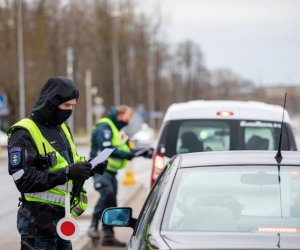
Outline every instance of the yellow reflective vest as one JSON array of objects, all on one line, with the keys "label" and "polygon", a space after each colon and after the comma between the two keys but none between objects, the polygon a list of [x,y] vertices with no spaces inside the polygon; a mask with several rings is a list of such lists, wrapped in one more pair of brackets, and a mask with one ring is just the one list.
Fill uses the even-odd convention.
[{"label": "yellow reflective vest", "polygon": [[[17,128],[22,128],[27,130],[30,134],[37,148],[40,155],[47,154],[53,152],[55,153],[57,165],[49,168],[50,171],[54,171],[60,169],[62,169],[69,165],[63,156],[61,156],[59,152],[56,151],[42,134],[35,122],[28,118],[24,118],[15,124],[11,127],[8,133],[8,137],[10,137],[13,131]],[[27,201],[38,202],[56,205],[56,206],[65,207],[65,196],[67,191],[69,192],[72,190],[73,184],[72,180],[69,180],[68,185],[68,191],[65,184],[56,186],[56,187],[46,191],[40,192],[24,193],[25,199]],[[84,187],[80,194],[79,201],[76,197],[71,205],[71,214],[76,217],[82,214],[86,210],[87,206],[87,195]],[[78,156],[70,133],[66,125],[63,123],[61,127],[71,147],[72,154],[74,161],[74,163],[84,161],[84,157]]]},{"label": "yellow reflective vest", "polygon": [[[118,149],[126,152],[130,152],[131,151],[129,146],[128,146],[127,142],[122,140],[121,137],[120,131],[112,121],[108,118],[102,118],[95,124],[97,125],[103,123],[107,123],[110,127],[112,131],[112,146]],[[126,166],[127,162],[127,160],[113,157],[109,157],[108,159],[108,163],[107,170],[115,173],[120,169],[124,168]]]}]

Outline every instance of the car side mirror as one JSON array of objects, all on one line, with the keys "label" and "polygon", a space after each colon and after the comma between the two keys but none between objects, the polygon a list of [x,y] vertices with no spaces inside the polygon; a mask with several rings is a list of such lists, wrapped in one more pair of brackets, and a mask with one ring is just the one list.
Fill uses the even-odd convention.
[{"label": "car side mirror", "polygon": [[104,225],[120,227],[130,227],[134,228],[136,223],[136,219],[134,218],[132,218],[132,208],[128,207],[115,207],[113,208],[109,208],[105,209],[102,215],[102,222]]}]

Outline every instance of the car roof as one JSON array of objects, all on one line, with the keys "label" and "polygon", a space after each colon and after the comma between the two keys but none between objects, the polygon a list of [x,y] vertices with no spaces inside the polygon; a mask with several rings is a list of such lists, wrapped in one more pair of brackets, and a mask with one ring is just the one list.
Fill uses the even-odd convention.
[{"label": "car roof", "polygon": [[[278,105],[267,104],[262,102],[246,101],[236,101],[199,100],[195,101],[191,101],[180,103],[176,103],[169,106],[164,118],[164,122],[171,120],[194,119],[236,119],[253,120],[272,121],[276,121],[280,122],[282,118],[282,112],[283,108]],[[217,115],[217,112],[221,112],[226,111],[232,112],[231,116],[223,116]],[[291,122],[288,114],[285,109],[284,121],[290,124]]]},{"label": "car roof", "polygon": [[[183,154],[179,155],[181,162],[179,167],[182,168],[196,166],[216,166],[244,165],[261,165],[265,164],[270,165],[275,165],[277,164],[275,159],[276,151],[246,151],[220,151],[206,152],[202,152]],[[300,151],[282,151],[283,161],[282,159],[281,165],[300,165]]]}]

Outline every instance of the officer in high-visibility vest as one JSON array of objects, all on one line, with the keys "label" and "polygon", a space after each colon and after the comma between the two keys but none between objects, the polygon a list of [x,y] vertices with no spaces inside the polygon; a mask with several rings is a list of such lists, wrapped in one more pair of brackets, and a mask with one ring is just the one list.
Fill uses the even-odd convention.
[{"label": "officer in high-visibility vest", "polygon": [[[107,163],[101,164],[91,171],[91,164],[82,157],[78,156],[76,150],[71,133],[69,129],[64,122],[69,118],[78,99],[79,93],[71,79],[64,77],[53,77],[48,79],[41,91],[40,95],[33,108],[30,116],[21,120],[12,126],[8,132],[8,142],[9,172],[21,194],[17,220],[17,227],[21,237],[21,249],[52,249],[59,249],[68,250],[72,249],[71,242],[60,238],[56,231],[56,225],[59,220],[65,216],[64,203],[66,192],[71,192],[71,215],[78,216],[84,212],[87,206],[87,195],[85,189],[81,188],[85,180],[96,173],[103,174]],[[65,183],[69,183],[67,191]]]},{"label": "officer in high-visibility vest", "polygon": [[[94,209],[94,211],[91,225],[88,231],[88,236],[94,239],[99,239],[100,237],[98,230],[98,224],[104,210],[109,207],[117,207],[117,181],[116,177],[118,170],[123,168],[126,166],[127,160],[131,160],[135,155],[135,150],[131,149],[128,144],[128,135],[127,137],[121,129],[126,126],[132,117],[132,108],[125,105],[115,107],[111,107],[108,112],[107,117],[100,119],[96,124],[95,128],[93,129],[91,141],[91,150],[90,157],[92,158],[96,155],[98,150],[102,150],[105,148],[116,148],[112,154],[108,159],[108,165],[106,170],[102,176],[96,174],[94,177],[94,188],[100,193],[100,197]],[[115,238],[113,228],[108,226],[103,225],[103,234],[102,245],[107,246],[125,246],[126,244],[121,242]]]}]

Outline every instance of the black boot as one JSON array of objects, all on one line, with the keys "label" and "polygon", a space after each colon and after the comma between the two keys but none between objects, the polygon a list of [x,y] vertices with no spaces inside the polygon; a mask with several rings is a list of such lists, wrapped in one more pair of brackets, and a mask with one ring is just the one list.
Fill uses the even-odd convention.
[{"label": "black boot", "polygon": [[95,239],[100,239],[100,235],[98,229],[99,220],[98,217],[94,216],[93,216],[91,225],[90,226],[88,230],[88,233],[87,233],[90,238]]},{"label": "black boot", "polygon": [[102,245],[105,246],[110,246],[121,247],[125,247],[127,243],[121,242],[115,238],[113,231],[110,229],[104,229],[103,234],[103,238]]}]

